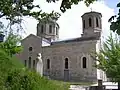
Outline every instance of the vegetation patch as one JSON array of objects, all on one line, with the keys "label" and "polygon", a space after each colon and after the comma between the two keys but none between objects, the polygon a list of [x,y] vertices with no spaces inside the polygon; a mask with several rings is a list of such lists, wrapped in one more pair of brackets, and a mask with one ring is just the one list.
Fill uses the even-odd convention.
[{"label": "vegetation patch", "polygon": [[23,66],[21,62],[15,58],[12,57],[12,58],[8,56],[5,52],[0,49],[0,90],[68,90],[69,86],[70,85],[68,85],[64,83],[64,84],[60,82],[57,82],[52,80],[48,80],[48,79],[44,77],[40,77],[40,76],[37,72],[33,71],[31,71],[27,69]]}]

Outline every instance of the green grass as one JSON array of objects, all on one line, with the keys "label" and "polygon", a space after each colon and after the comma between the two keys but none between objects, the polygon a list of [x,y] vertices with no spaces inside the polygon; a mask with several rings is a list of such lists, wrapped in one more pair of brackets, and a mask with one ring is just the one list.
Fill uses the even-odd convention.
[{"label": "green grass", "polygon": [[69,85],[67,86],[72,85],[83,85],[88,86],[94,84],[96,82],[67,82],[54,80],[54,82],[64,85]]},{"label": "green grass", "polygon": [[83,85],[88,86],[94,84],[93,82],[70,82],[70,84],[75,85]]}]

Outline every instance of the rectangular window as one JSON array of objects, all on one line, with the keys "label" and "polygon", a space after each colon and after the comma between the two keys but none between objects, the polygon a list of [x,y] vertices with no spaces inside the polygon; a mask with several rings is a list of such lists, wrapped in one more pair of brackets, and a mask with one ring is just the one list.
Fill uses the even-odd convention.
[{"label": "rectangular window", "polygon": [[56,28],[56,35],[58,35],[58,30]]},{"label": "rectangular window", "polygon": [[85,28],[85,20],[83,20],[83,28]]},{"label": "rectangular window", "polygon": [[68,58],[65,58],[65,69],[68,69]]},{"label": "rectangular window", "polygon": [[41,25],[41,33],[45,32],[43,31],[44,27],[45,26]]},{"label": "rectangular window", "polygon": [[34,59],[33,61],[33,68],[37,67],[36,66],[36,63]]},{"label": "rectangular window", "polygon": [[52,33],[52,25],[49,25],[49,33]]},{"label": "rectangular window", "polygon": [[83,68],[87,68],[87,62],[86,57],[83,57]]},{"label": "rectangular window", "polygon": [[47,69],[50,69],[50,59],[47,59]]},{"label": "rectangular window", "polygon": [[31,57],[29,57],[29,68],[31,68]]},{"label": "rectangular window", "polygon": [[96,27],[99,27],[98,18],[96,18]]},{"label": "rectangular window", "polygon": [[89,18],[89,27],[92,27],[92,20],[93,19]]}]

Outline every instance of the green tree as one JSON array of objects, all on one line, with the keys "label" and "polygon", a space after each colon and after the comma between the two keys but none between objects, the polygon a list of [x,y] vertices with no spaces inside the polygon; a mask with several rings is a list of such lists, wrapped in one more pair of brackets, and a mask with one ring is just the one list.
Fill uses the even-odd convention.
[{"label": "green tree", "polygon": [[106,74],[108,78],[110,78],[111,81],[116,82],[120,82],[120,43],[118,39],[117,40],[117,36],[114,40],[111,34],[108,39],[103,43],[103,47],[101,48],[100,52],[95,54],[95,58],[96,56],[97,60],[99,63],[100,64],[96,65],[97,68],[102,70],[105,71]]},{"label": "green tree", "polygon": [[4,50],[8,55],[12,56],[17,53],[18,53],[22,50],[22,46],[18,46],[18,45],[22,39],[19,35],[16,35],[12,33],[9,33],[8,37],[6,37],[6,40],[1,43],[0,44],[0,48]]},{"label": "green tree", "polygon": [[[53,12],[49,14],[44,12],[41,11],[43,10],[41,10],[39,5],[35,5],[33,4],[34,0],[0,0],[0,18],[4,17],[9,20],[10,20],[12,24],[16,23],[20,23],[22,21],[22,17],[26,16],[30,16],[33,17],[38,20],[44,19],[49,17],[54,18],[52,17],[56,17],[56,20],[59,16],[59,14],[54,12]],[[33,11],[34,8],[38,8],[40,10],[38,11]]]},{"label": "green tree", "polygon": [[[62,2],[60,8],[61,11],[64,12],[68,9],[71,9],[71,7],[73,4],[76,5],[80,2],[83,1],[85,1],[83,2],[87,5],[85,6],[88,6],[92,3],[96,1],[99,1],[97,0],[62,0]],[[46,0],[49,2],[55,2],[60,0]]]},{"label": "green tree", "polygon": [[120,1],[117,5],[117,8],[119,8],[119,10],[118,14],[111,17],[108,21],[111,22],[110,29],[114,32],[116,32],[119,36],[120,34]]},{"label": "green tree", "polygon": [[[23,18],[21,17],[29,16],[34,18],[39,21],[41,20],[50,18],[55,19],[57,20],[60,16],[60,14],[56,12],[53,11],[50,13],[49,14],[42,11],[39,5],[35,5],[32,3],[36,0],[0,0],[0,18],[4,17],[5,18],[10,21],[11,25],[15,24],[16,23],[21,23]],[[79,4],[77,3],[84,0],[62,0],[62,2],[60,8],[61,11],[64,12],[67,10],[65,9],[70,9],[71,7],[71,5],[75,4]],[[93,1],[98,1],[96,0],[86,0],[84,1],[87,6],[91,3],[95,2]],[[48,2],[54,2],[59,0],[45,0]],[[32,9],[37,8],[39,9],[39,11],[35,11]]]}]

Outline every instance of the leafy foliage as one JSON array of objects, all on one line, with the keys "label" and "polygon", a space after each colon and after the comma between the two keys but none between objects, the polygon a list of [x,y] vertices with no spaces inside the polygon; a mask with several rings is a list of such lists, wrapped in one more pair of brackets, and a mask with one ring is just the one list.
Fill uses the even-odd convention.
[{"label": "leafy foliage", "polygon": [[47,79],[48,78],[42,77],[41,78],[39,74],[35,72],[31,72],[31,71],[25,69],[25,70],[16,69],[9,73],[9,77],[8,75],[6,82],[6,85],[5,85],[8,90],[67,90],[69,89],[62,87],[64,86],[60,87],[62,86],[56,84],[52,81]]},{"label": "leafy foliage", "polygon": [[24,67],[22,63],[18,60],[12,57],[9,57],[4,51],[0,49],[0,90],[68,90],[69,85],[63,84],[65,85],[62,85],[51,80],[48,80],[48,79],[44,77],[39,77],[41,76],[37,73],[29,70]]},{"label": "leafy foliage", "polygon": [[117,5],[117,6],[119,9],[118,15],[115,15],[111,17],[108,21],[111,22],[110,29],[114,32],[116,32],[119,36],[120,34],[120,1]]},{"label": "leafy foliage", "polygon": [[[73,4],[77,5],[80,1],[84,1],[87,6],[88,6],[95,1],[98,1],[96,0],[62,0],[62,2],[60,8],[61,11],[64,12],[68,9],[71,9],[71,7]],[[57,0],[46,0],[49,2],[53,2],[51,1],[55,2],[59,0]]]},{"label": "leafy foliage", "polygon": [[99,59],[97,59],[99,63],[97,66],[97,68],[101,69],[106,72],[107,76],[112,80],[110,81],[120,82],[120,71],[119,73],[120,69],[120,43],[117,39],[116,37],[115,40],[112,38],[112,34],[107,40],[108,41],[104,42],[103,47],[100,51],[100,52],[96,54],[96,57]]},{"label": "leafy foliage", "polygon": [[21,62],[12,57],[12,58],[7,55],[4,51],[0,49],[0,90],[6,90],[4,86],[6,78],[7,78],[8,72],[12,70],[14,68],[23,68],[24,67]]},{"label": "leafy foliage", "polygon": [[8,55],[12,56],[17,53],[18,53],[22,50],[22,46],[19,46],[16,44],[20,43],[21,39],[22,39],[19,35],[15,35],[12,33],[10,33],[4,42],[0,43],[0,48],[3,49],[4,49],[4,50]]},{"label": "leafy foliage", "polygon": [[[4,17],[8,20],[10,20],[11,25],[17,23],[21,23],[22,21],[22,17],[26,16],[30,16],[38,20],[46,19],[47,18],[51,18],[58,19],[58,18],[60,14],[56,12],[53,12],[49,14],[44,12],[41,11],[43,10],[41,10],[39,5],[34,5],[33,2],[35,0],[0,0],[0,18]],[[39,9],[39,11],[35,11],[32,9],[37,8]]]}]

